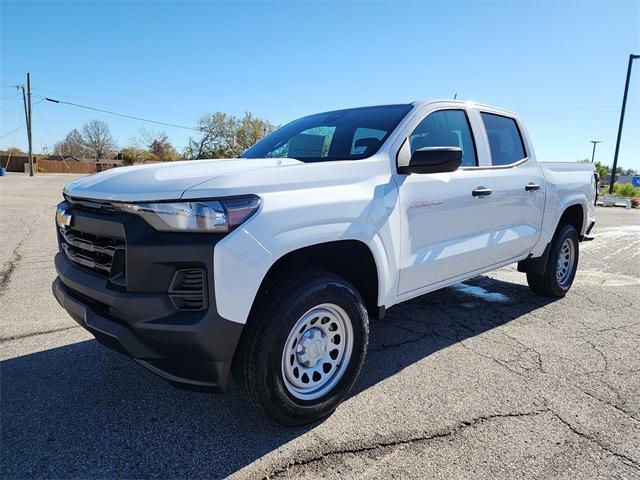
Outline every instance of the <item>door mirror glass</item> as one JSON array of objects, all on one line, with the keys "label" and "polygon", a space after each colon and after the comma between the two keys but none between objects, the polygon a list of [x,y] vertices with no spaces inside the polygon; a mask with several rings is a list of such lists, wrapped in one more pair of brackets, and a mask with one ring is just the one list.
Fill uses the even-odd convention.
[{"label": "door mirror glass", "polygon": [[409,164],[398,168],[400,173],[439,173],[452,172],[458,169],[461,163],[463,155],[462,149],[458,147],[439,146],[437,147],[423,147],[414,151],[409,160]]}]

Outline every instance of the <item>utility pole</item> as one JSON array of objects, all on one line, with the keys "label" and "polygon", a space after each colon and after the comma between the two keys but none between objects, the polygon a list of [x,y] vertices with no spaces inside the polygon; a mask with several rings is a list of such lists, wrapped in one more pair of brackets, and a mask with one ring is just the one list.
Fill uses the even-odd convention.
[{"label": "utility pole", "polygon": [[27,129],[28,127],[28,144],[29,166],[29,175],[33,177],[33,161],[32,138],[32,112],[31,89],[31,80],[30,73],[27,73],[27,98],[29,123]]},{"label": "utility pole", "polygon": [[594,159],[596,146],[597,144],[603,142],[599,140],[592,140],[590,141],[593,145],[592,157],[591,161],[592,165],[594,163]]},{"label": "utility pole", "polygon": [[640,55],[629,54],[629,58],[625,86],[620,118],[613,164],[611,175],[611,180],[609,190],[609,194],[613,193],[619,150],[626,106],[628,92],[633,61],[635,59],[640,58]]},{"label": "utility pole", "polygon": [[31,116],[32,112],[31,105],[31,84],[30,73],[27,73],[27,86],[25,92],[25,85],[21,85],[25,113],[25,117],[27,129],[28,143],[29,173],[30,176],[33,176],[33,162],[32,139],[32,127]]}]

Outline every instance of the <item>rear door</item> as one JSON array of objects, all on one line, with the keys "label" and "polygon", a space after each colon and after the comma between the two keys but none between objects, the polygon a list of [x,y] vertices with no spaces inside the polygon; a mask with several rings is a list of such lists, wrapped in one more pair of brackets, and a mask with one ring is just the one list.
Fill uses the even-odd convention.
[{"label": "rear door", "polygon": [[530,252],[540,236],[545,196],[545,183],[544,178],[533,154],[531,146],[526,143],[522,126],[516,118],[506,116],[502,112],[481,109],[479,113],[484,129],[484,135],[489,147],[494,184],[493,198],[497,223],[494,235],[494,264],[525,255]]},{"label": "rear door", "polygon": [[492,191],[494,187],[493,175],[490,168],[479,168],[479,154],[471,124],[468,110],[457,104],[455,108],[430,108],[415,117],[407,128],[407,134],[397,155],[398,166],[407,165],[412,152],[421,147],[454,146],[463,148],[462,167],[451,173],[397,175],[401,213],[400,262],[400,274],[398,291],[400,295],[451,279],[485,267],[491,264],[490,248],[494,225],[490,220],[494,206]]}]

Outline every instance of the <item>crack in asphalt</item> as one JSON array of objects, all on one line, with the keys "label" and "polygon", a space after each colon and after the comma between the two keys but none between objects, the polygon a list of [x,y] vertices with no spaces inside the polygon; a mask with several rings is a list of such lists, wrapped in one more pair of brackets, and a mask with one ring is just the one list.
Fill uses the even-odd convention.
[{"label": "crack in asphalt", "polygon": [[293,467],[302,467],[323,461],[326,457],[339,456],[351,454],[356,455],[373,451],[418,443],[427,443],[434,440],[450,437],[469,427],[473,427],[488,422],[499,419],[507,419],[537,416],[545,413],[549,413],[551,409],[546,408],[524,412],[516,412],[488,415],[476,417],[470,420],[461,421],[450,429],[439,431],[425,435],[421,435],[412,437],[378,441],[372,444],[355,447],[341,448],[327,451],[318,455],[304,459],[295,460],[263,476],[266,478],[275,478],[284,474]]},{"label": "crack in asphalt", "polygon": [[582,340],[586,342],[593,350],[597,352],[604,362],[604,369],[601,371],[603,372],[607,371],[609,368],[609,364],[607,356],[604,353],[594,342],[587,338],[583,338]]},{"label": "crack in asphalt", "polygon": [[13,251],[12,254],[13,258],[4,264],[9,266],[5,267],[0,274],[0,293],[4,291],[8,285],[11,277],[14,271],[17,264],[22,259],[22,255],[18,252],[19,246],[20,248],[22,242],[20,242]]},{"label": "crack in asphalt", "polygon": [[627,455],[616,451],[601,441],[591,435],[580,430],[547,405],[545,408],[522,412],[516,412],[488,415],[476,417],[470,420],[464,420],[449,429],[412,437],[378,441],[372,444],[329,450],[309,458],[295,460],[264,475],[264,478],[277,478],[287,473],[291,468],[307,466],[324,461],[328,457],[337,457],[345,455],[352,455],[365,454],[377,450],[392,449],[399,446],[409,445],[419,443],[424,443],[453,436],[467,428],[472,427],[495,420],[538,416],[546,413],[550,414],[564,425],[570,432],[594,445],[618,459],[626,465],[640,472],[640,463]]},{"label": "crack in asphalt", "polygon": [[33,231],[29,225],[25,224],[27,232],[14,248],[12,252],[12,257],[9,261],[5,262],[6,267],[0,272],[0,296],[5,291],[8,285],[18,263],[22,260],[23,256],[20,252],[20,250],[25,241],[30,237]]},{"label": "crack in asphalt", "polygon": [[0,344],[8,342],[36,336],[51,334],[78,328],[82,328],[78,325],[72,325],[74,326],[63,327],[47,330],[42,331],[30,332],[29,333],[10,336],[4,337],[0,337]]},{"label": "crack in asphalt", "polygon": [[599,440],[588,434],[579,430],[555,411],[549,408],[548,411],[552,414],[572,432],[578,436],[587,440],[607,452],[623,461],[626,465],[634,468],[640,472],[640,463],[626,455],[615,451]]},{"label": "crack in asphalt", "polygon": [[[633,413],[628,411],[616,404],[599,397],[584,389],[577,385],[572,385],[572,386],[591,398],[601,403],[609,406],[633,420],[640,423],[640,418],[637,418]],[[619,394],[610,386],[604,382],[600,382],[607,386],[610,390],[614,392],[618,398],[620,398]]]},{"label": "crack in asphalt", "polygon": [[499,333],[515,342],[519,345],[525,349],[525,351],[529,351],[533,353],[535,358],[537,369],[540,373],[547,373],[545,370],[543,365],[542,354],[532,347],[524,343],[515,337],[509,334],[502,330]]},{"label": "crack in asphalt", "polygon": [[[439,333],[434,330],[417,330],[385,319],[379,322],[391,328],[395,328],[416,335],[409,339],[393,343],[386,343],[370,350],[371,351],[385,351],[411,344],[418,343],[429,337],[439,337],[456,343],[468,351],[492,362],[512,373],[529,380],[528,376],[512,367],[505,361],[478,351],[465,343],[465,339],[460,338],[460,334],[455,327],[477,336],[478,332],[472,328],[459,322],[455,314],[438,306],[434,302],[422,303],[422,308],[429,307],[441,313],[452,322],[448,324],[456,338]],[[530,352],[534,355],[537,371],[541,374],[546,374],[556,378],[562,378],[544,369],[542,353],[501,329],[496,332],[514,342],[525,350]],[[618,404],[599,397],[571,381],[569,385],[600,403],[607,405],[634,421],[640,421],[634,414]],[[609,361],[605,353],[590,339],[585,334],[577,337],[589,345],[598,355],[604,363],[604,368],[585,372],[584,375],[592,375],[609,371]],[[423,325],[434,326],[429,322],[415,319],[401,312],[395,312],[389,318],[396,318],[401,321],[406,321]],[[613,387],[603,380],[597,380],[608,388],[620,400],[620,395]],[[637,323],[604,329],[596,331],[601,332],[621,329],[639,324]],[[479,315],[478,320],[484,320],[497,326],[505,325],[504,323],[494,322]],[[494,311],[494,315],[509,318],[508,314]],[[571,363],[575,363],[570,358],[560,357]],[[529,368],[519,366],[528,372]]]}]

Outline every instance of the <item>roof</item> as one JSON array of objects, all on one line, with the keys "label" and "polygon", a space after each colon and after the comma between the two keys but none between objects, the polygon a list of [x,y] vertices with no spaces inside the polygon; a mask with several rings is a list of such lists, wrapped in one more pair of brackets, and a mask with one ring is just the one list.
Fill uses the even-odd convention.
[{"label": "roof", "polygon": [[422,107],[431,104],[443,103],[452,104],[456,104],[462,107],[480,108],[480,109],[484,108],[502,112],[510,116],[518,116],[518,114],[512,111],[503,108],[477,102],[470,100],[463,100],[441,99],[436,99],[434,100],[422,100],[411,102],[416,107]]}]

